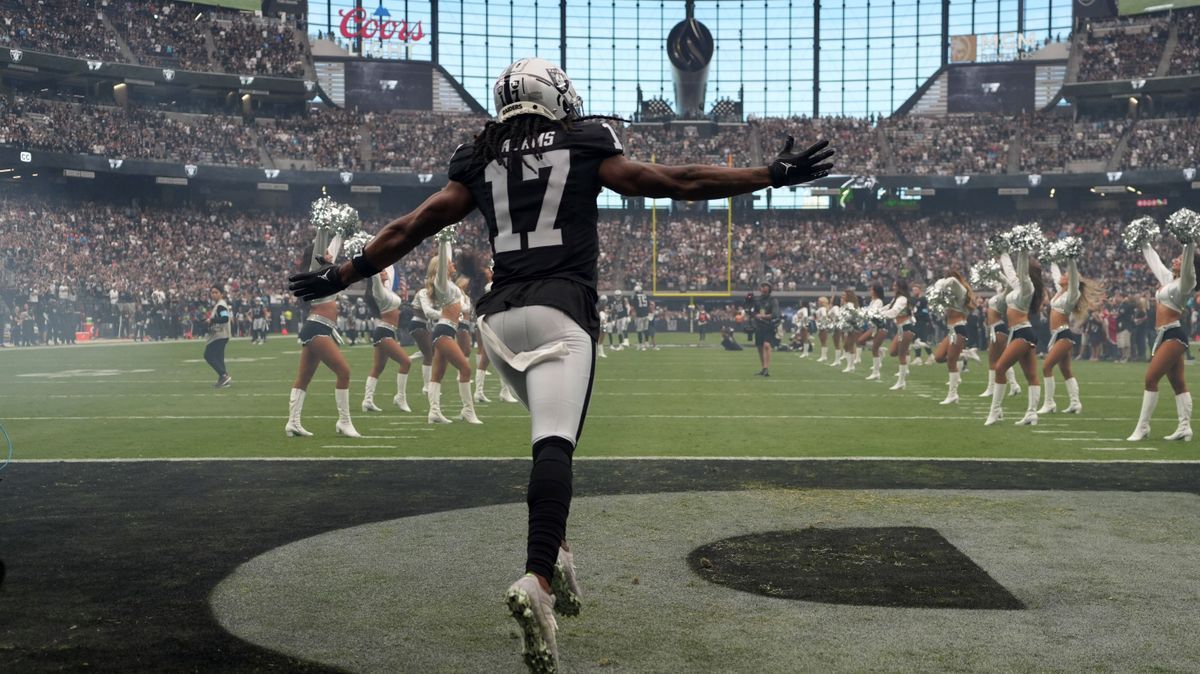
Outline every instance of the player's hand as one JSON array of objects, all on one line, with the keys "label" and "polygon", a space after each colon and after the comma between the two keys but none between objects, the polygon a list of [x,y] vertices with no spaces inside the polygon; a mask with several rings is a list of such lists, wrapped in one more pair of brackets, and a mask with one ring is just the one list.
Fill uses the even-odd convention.
[{"label": "player's hand", "polygon": [[788,135],[786,143],[773,162],[768,166],[772,185],[776,188],[809,182],[828,175],[834,163],[825,161],[835,154],[834,149],[827,149],[829,142],[825,140],[820,141],[799,153],[793,152],[794,138]]},{"label": "player's hand", "polygon": [[337,265],[328,265],[316,271],[295,274],[289,277],[289,291],[297,297],[305,301],[311,301],[315,299],[333,295],[346,289],[347,285],[341,281]]}]

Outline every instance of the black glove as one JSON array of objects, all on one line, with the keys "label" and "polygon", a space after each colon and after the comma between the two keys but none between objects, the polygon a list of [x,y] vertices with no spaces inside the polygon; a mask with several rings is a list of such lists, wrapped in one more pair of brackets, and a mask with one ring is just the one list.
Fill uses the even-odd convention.
[{"label": "black glove", "polygon": [[343,283],[336,265],[330,265],[313,272],[307,272],[295,274],[289,277],[289,291],[302,300],[309,301],[319,298],[331,296],[347,288],[347,284]]},{"label": "black glove", "polygon": [[774,188],[805,183],[828,175],[833,166],[833,163],[820,163],[836,154],[833,149],[826,150],[829,141],[822,140],[800,153],[793,153],[794,138],[789,136],[783,148],[769,167],[771,183]]}]

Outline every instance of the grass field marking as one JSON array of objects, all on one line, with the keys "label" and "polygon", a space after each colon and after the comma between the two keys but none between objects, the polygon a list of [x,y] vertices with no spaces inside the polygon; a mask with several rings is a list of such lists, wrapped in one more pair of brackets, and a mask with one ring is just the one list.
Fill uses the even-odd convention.
[{"label": "grass field marking", "polygon": [[332,449],[355,448],[369,448],[392,449],[400,449],[400,446],[396,445],[323,445],[321,449]]},{"label": "grass field marking", "polygon": [[[1158,448],[1142,447],[1084,447],[1083,451],[1158,451]],[[1161,461],[1153,461],[1157,463]]]},{"label": "grass field marking", "polygon": [[[912,420],[925,421],[978,421],[978,417],[974,415],[803,415],[798,414],[776,415],[712,415],[645,414],[641,415],[618,414],[614,415],[598,415],[588,414],[588,418],[607,419],[734,419],[738,420],[751,419],[807,420],[896,421]],[[47,416],[1,417],[4,421],[88,421],[111,420],[218,420],[257,419],[275,420],[286,419],[285,415],[203,415],[121,416]],[[501,419],[529,419],[528,414],[487,414],[484,418]],[[1129,422],[1131,417],[1089,417],[1087,421],[1114,422]],[[305,415],[304,419],[336,419],[337,415]],[[1160,419],[1170,419],[1164,412]]]},{"label": "grass field marking", "polygon": [[1123,442],[1126,440],[1122,438],[1102,438],[1089,437],[1085,438],[1055,438],[1054,440],[1058,442]]},{"label": "grass field marking", "polygon": [[[1162,459],[1117,459],[1103,460],[1081,459],[1042,459],[963,457],[888,457],[866,456],[787,457],[781,456],[743,457],[739,456],[575,456],[573,460],[591,462],[640,461],[708,462],[712,461],[783,462],[813,461],[822,462],[953,462],[976,463],[1093,464],[1149,464],[1196,465],[1198,460]],[[482,462],[528,462],[529,456],[517,456],[456,456],[352,456],[298,457],[289,456],[273,457],[187,457],[119,458],[41,459],[14,459],[12,463],[41,464],[75,463],[228,462],[246,461],[261,462],[378,461],[451,462],[459,461]],[[1115,448],[1082,448],[1089,451],[1158,451],[1154,448],[1119,447]],[[353,448],[364,448],[359,445],[348,445]]]},{"label": "grass field marking", "polygon": [[1070,430],[1056,431],[1038,430],[1034,430],[1033,433],[1042,434],[1094,434],[1098,431],[1084,430]]}]

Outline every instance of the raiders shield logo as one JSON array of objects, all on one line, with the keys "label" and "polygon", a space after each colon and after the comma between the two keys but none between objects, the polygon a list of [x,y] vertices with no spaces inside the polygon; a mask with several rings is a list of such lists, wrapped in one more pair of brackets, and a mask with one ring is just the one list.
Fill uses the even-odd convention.
[{"label": "raiders shield logo", "polygon": [[970,179],[970,176],[955,176],[955,181],[957,186],[963,186],[967,185]]},{"label": "raiders shield logo", "polygon": [[1116,182],[1120,180],[1123,174],[1123,171],[1115,171],[1111,172],[1107,172],[1106,174],[1109,182]]},{"label": "raiders shield logo", "polygon": [[165,80],[169,82],[174,80],[175,72],[173,69],[162,69],[162,74]]},{"label": "raiders shield logo", "polygon": [[304,87],[307,92],[313,92],[315,88],[316,83],[313,81],[304,81]]},{"label": "raiders shield logo", "polygon": [[1134,90],[1140,90],[1144,87],[1146,83],[1146,79],[1136,79],[1131,81],[1131,85]]},{"label": "raiders shield logo", "polygon": [[198,170],[197,166],[192,164],[188,164],[184,166],[185,174],[190,178],[195,176]]},{"label": "raiders shield logo", "polygon": [[274,179],[278,177],[280,170],[276,169],[264,169],[264,174],[267,179]]},{"label": "raiders shield logo", "polygon": [[108,162],[111,170],[117,170],[121,168],[123,164],[123,159],[109,159]]},{"label": "raiders shield logo", "polygon": [[398,80],[379,80],[379,84],[381,91],[394,91],[398,84]]},{"label": "raiders shield logo", "polygon": [[10,57],[12,61],[17,62],[21,61],[23,55],[23,51],[19,49],[10,49],[9,51]]},{"label": "raiders shield logo", "polygon": [[1196,168],[1183,168],[1183,174],[1186,180],[1190,181],[1195,179],[1196,173]]},{"label": "raiders shield logo", "polygon": [[254,76],[240,76],[239,79],[242,86],[250,86],[253,82],[255,78]]},{"label": "raiders shield logo", "polygon": [[353,179],[353,172],[340,172],[340,178],[342,183],[347,185],[351,183]]},{"label": "raiders shield logo", "polygon": [[1028,181],[1030,186],[1035,187],[1039,186],[1042,180],[1042,176],[1038,174],[1029,174],[1028,177]]},{"label": "raiders shield logo", "polygon": [[98,71],[103,65],[101,61],[91,60],[87,60],[87,66],[89,71]]}]

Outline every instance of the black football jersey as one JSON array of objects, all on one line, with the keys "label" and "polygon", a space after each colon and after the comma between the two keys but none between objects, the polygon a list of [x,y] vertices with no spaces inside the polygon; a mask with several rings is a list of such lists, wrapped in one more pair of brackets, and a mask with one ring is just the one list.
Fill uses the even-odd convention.
[{"label": "black football jersey", "polygon": [[637,317],[647,317],[649,314],[649,298],[647,294],[643,292],[634,294],[634,305]]},{"label": "black football jersey", "polygon": [[[480,316],[510,307],[543,304],[564,310],[587,330],[598,332],[596,293],[599,246],[596,199],[600,191],[599,166],[606,159],[624,151],[611,125],[601,122],[581,122],[566,130],[548,130],[524,143],[509,159],[507,168],[494,161],[482,170],[470,170],[474,149],[470,143],[459,147],[451,159],[448,177],[467,186],[487,224],[494,262],[492,290],[477,303]],[[579,315],[585,303],[587,315]],[[583,297],[564,297],[582,292]]]},{"label": "black football jersey", "polygon": [[629,307],[627,301],[623,298],[618,298],[617,303],[616,311],[619,318],[627,318],[629,315]]}]

